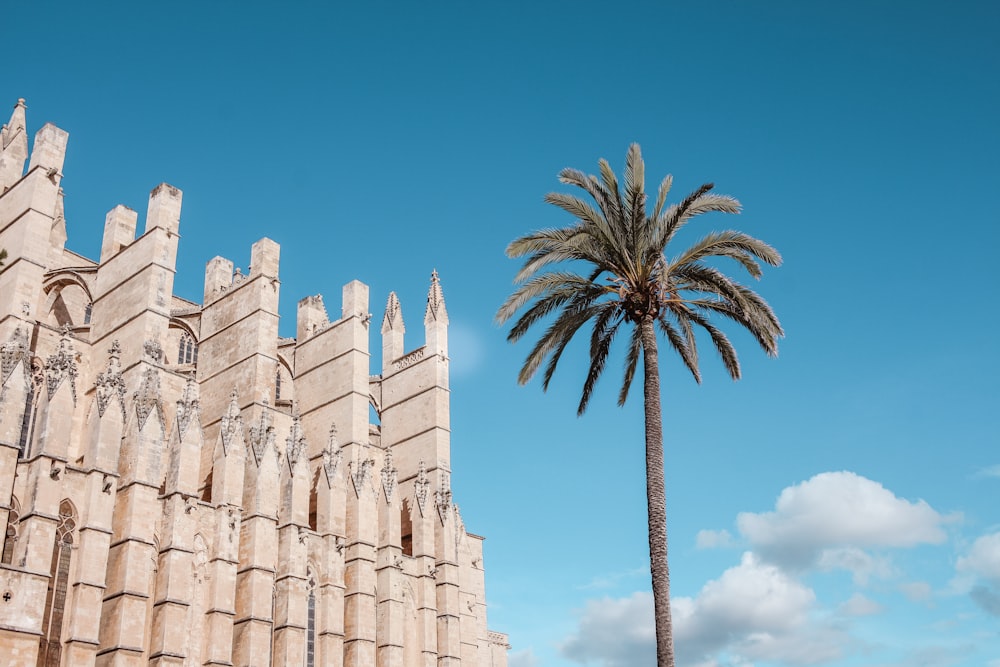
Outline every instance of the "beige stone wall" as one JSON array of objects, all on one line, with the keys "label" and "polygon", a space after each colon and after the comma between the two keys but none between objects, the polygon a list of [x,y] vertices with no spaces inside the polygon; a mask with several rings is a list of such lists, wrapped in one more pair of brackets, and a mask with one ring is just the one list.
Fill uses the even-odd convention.
[{"label": "beige stone wall", "polygon": [[[487,630],[482,538],[467,533],[451,494],[447,316],[439,278],[431,276],[422,345],[406,350],[401,306],[393,294],[382,321],[383,369],[374,375],[370,366],[371,319],[367,286],[355,281],[343,286],[339,315],[332,320],[321,295],[300,301],[296,338],[278,338],[279,246],[266,238],[252,245],[247,273],[235,272],[233,262],[218,256],[206,268],[204,305],[172,295],[182,194],[165,183],[152,190],[145,218],[121,205],[109,211],[98,263],[67,250],[60,184],[68,134],[49,124],[37,133],[33,153],[27,151],[25,104],[18,102],[0,140],[0,246],[9,251],[0,279],[0,521],[11,529],[0,545],[0,665],[37,666],[40,654],[59,655],[61,665],[303,665],[311,632],[315,665],[398,667],[456,665],[506,667],[507,637]],[[197,347],[197,360],[178,359],[178,348],[189,337]],[[370,405],[380,414],[380,425],[369,424]]]}]

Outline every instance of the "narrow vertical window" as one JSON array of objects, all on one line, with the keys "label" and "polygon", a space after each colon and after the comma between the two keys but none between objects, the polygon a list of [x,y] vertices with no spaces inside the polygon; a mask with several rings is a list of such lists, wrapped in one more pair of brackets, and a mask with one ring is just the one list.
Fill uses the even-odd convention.
[{"label": "narrow vertical window", "polygon": [[57,529],[50,570],[50,576],[45,605],[37,664],[38,667],[59,667],[61,660],[61,639],[73,539],[73,531],[76,525],[75,512],[71,504],[65,500],[60,505]]},{"label": "narrow vertical window", "polygon": [[281,399],[281,373],[280,369],[276,372],[275,389],[275,400],[276,402]]},{"label": "narrow vertical window", "polygon": [[305,659],[305,667],[314,667],[315,663],[316,612],[316,582],[314,574],[310,568],[307,572],[307,584],[308,588],[307,609],[306,646]]},{"label": "narrow vertical window", "polygon": [[12,496],[11,507],[8,514],[4,545],[0,562],[8,565],[12,563],[13,553],[18,536],[20,508],[17,498]]},{"label": "narrow vertical window", "polygon": [[91,323],[93,304],[89,302],[85,307],[83,321],[85,325]]}]

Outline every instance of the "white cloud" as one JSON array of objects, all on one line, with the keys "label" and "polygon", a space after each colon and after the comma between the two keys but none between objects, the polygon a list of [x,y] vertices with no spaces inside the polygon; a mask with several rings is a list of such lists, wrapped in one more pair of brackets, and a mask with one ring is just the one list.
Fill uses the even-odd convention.
[{"label": "white cloud", "polygon": [[1000,584],[1000,532],[982,536],[975,540],[967,556],[958,558],[956,569],[961,573],[971,573],[995,583]]},{"label": "white cloud", "polygon": [[697,533],[696,540],[696,546],[700,549],[705,549],[730,547],[734,544],[732,536],[726,529],[721,530],[701,530]]},{"label": "white cloud", "polygon": [[816,564],[821,570],[828,571],[839,569],[850,571],[853,577],[854,583],[861,586],[867,586],[869,581],[872,577],[887,578],[895,574],[895,569],[885,556],[876,557],[863,550],[856,547],[841,547],[837,548],[825,549],[820,553]]},{"label": "white cloud", "polygon": [[843,632],[811,618],[815,603],[815,593],[774,565],[762,562],[748,551],[743,556],[739,565],[725,571],[719,579],[708,582],[695,598],[675,598],[673,608],[674,633],[681,664],[712,664],[713,657],[724,651],[737,663],[756,660],[778,661],[793,665],[808,665],[839,658],[847,639]]},{"label": "white cloud", "polygon": [[857,592],[840,606],[838,611],[843,615],[856,617],[873,615],[881,613],[884,609],[883,605]]},{"label": "white cloud", "polygon": [[623,667],[640,664],[653,664],[655,660],[655,628],[652,593],[637,592],[626,598],[605,598],[589,601],[581,615],[577,632],[566,639],[560,647],[560,651],[564,657],[581,664],[593,663],[607,667]]},{"label": "white cloud", "polygon": [[[736,521],[740,532],[762,557],[785,566],[799,569],[817,565],[825,556],[828,564],[851,554],[865,547],[910,547],[925,543],[939,544],[947,538],[942,526],[953,518],[941,515],[922,500],[912,502],[899,498],[880,484],[851,472],[823,472],[806,481],[782,490],[773,511],[761,513],[740,513]],[[848,567],[849,562],[842,560],[843,565],[857,574],[874,564],[868,562],[855,563],[859,569]]]},{"label": "white cloud", "polygon": [[989,614],[1000,617],[1000,531],[977,538],[970,549],[968,555],[959,558],[956,564],[956,570],[970,581],[975,582],[978,578],[984,582],[973,585],[969,591],[969,595],[976,604]]}]

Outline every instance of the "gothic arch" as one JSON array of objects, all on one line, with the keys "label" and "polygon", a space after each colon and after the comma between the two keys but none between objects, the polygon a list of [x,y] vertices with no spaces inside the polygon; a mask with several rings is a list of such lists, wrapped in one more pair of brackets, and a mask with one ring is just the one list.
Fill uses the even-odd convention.
[{"label": "gothic arch", "polygon": [[48,273],[43,284],[43,293],[47,296],[39,319],[53,326],[68,325],[72,327],[89,325],[90,312],[93,302],[93,297],[88,282],[78,270],[62,269]]},{"label": "gothic arch", "polygon": [[61,660],[63,625],[74,537],[78,516],[76,509],[70,500],[64,499],[60,503],[55,539],[50,570],[50,576],[43,615],[42,630],[36,667],[59,667]]}]

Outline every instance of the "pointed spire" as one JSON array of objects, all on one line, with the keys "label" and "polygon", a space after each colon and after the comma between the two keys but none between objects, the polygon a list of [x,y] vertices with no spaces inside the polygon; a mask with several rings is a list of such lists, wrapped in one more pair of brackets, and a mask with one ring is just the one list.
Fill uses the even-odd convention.
[{"label": "pointed spire", "polygon": [[9,122],[3,126],[3,144],[0,148],[5,148],[18,131],[22,132],[26,131],[26,106],[24,98],[19,98],[13,109]]},{"label": "pointed spire", "polygon": [[392,448],[390,444],[386,449],[384,464],[380,472],[382,484],[383,492],[387,503],[391,503],[393,494],[397,484],[397,477],[398,471],[393,464]]},{"label": "pointed spire", "polygon": [[387,302],[385,313],[382,324],[381,333],[385,334],[391,331],[403,333],[405,329],[402,316],[400,303],[395,292],[390,292]]},{"label": "pointed spire", "polygon": [[234,436],[242,432],[242,419],[238,403],[238,393],[235,386],[231,393],[229,406],[221,421],[221,427],[220,434],[222,438],[224,454],[228,454],[230,445]]},{"label": "pointed spire", "polygon": [[181,399],[177,401],[176,419],[180,439],[183,439],[185,433],[189,425],[197,416],[199,412],[199,396],[198,387],[194,380],[193,374],[187,378]]},{"label": "pointed spire", "polygon": [[125,398],[126,388],[120,364],[121,347],[119,342],[116,338],[108,351],[109,355],[108,365],[105,371],[98,375],[96,382],[97,403],[99,416],[102,418],[111,400],[115,399],[119,406],[123,423],[126,418]]},{"label": "pointed spire", "polygon": [[328,487],[332,487],[336,478],[343,455],[343,452],[337,441],[337,429],[335,423],[331,423],[329,434],[327,447],[323,452],[323,465]]},{"label": "pointed spire", "polygon": [[446,311],[444,298],[436,268],[432,273],[430,286],[427,299],[427,307],[425,313],[425,324],[430,324],[431,322],[448,323],[448,316]]},{"label": "pointed spire", "polygon": [[15,106],[9,122],[0,129],[0,194],[23,176],[24,164],[28,156],[28,142],[26,129],[25,110],[26,106],[22,97]]},{"label": "pointed spire", "polygon": [[140,389],[133,394],[139,430],[142,430],[150,414],[156,413],[162,427],[164,423],[162,408],[160,382],[159,374],[155,368],[146,367]]},{"label": "pointed spire", "polygon": [[423,516],[429,493],[430,483],[427,473],[424,461],[421,459],[419,462],[418,473],[415,485],[415,495],[417,503],[421,516]]},{"label": "pointed spire", "polygon": [[307,448],[306,438],[301,425],[301,419],[297,405],[293,408],[293,421],[286,442],[286,459],[288,463],[290,473],[294,474],[296,465],[302,457]]}]

